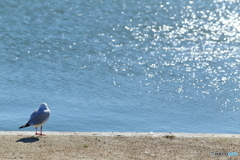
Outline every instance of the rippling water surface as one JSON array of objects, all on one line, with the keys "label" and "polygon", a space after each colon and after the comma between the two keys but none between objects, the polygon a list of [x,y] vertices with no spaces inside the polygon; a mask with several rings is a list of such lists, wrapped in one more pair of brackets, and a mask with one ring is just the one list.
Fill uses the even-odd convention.
[{"label": "rippling water surface", "polygon": [[[32,111],[38,107],[41,102],[47,102],[52,113],[51,118],[43,129],[51,131],[82,131],[162,132],[195,132],[218,133],[239,133],[240,118],[239,113],[240,93],[239,95],[240,35],[239,0],[198,0],[194,1],[184,0],[167,0],[162,1],[152,0],[147,1],[143,0],[118,0],[88,1],[67,0],[31,1],[6,1],[0,4],[0,99],[1,110],[0,114],[1,130],[17,130],[19,126],[27,121]],[[34,130],[32,127],[24,130]]]}]

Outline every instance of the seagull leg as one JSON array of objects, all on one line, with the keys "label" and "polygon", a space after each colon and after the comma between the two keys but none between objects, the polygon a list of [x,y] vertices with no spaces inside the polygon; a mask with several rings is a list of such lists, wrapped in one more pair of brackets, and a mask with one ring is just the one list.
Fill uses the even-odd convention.
[{"label": "seagull leg", "polygon": [[37,128],[36,126],[36,131],[35,135],[42,135],[42,127],[41,129],[41,133],[37,133]]},{"label": "seagull leg", "polygon": [[36,131],[35,135],[38,135],[37,131],[37,127],[36,126]]},{"label": "seagull leg", "polygon": [[38,135],[44,135],[45,137],[45,134],[42,134],[42,125],[41,127],[41,133]]}]

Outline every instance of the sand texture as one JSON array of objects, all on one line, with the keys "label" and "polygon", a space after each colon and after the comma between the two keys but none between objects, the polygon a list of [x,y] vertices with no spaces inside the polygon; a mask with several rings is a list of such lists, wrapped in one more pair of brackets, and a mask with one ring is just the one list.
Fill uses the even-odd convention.
[{"label": "sand texture", "polygon": [[[0,159],[13,159],[36,160],[66,160],[70,159],[77,160],[82,159],[95,160],[119,160],[132,159],[136,160],[175,159],[220,159],[240,159],[240,155],[236,155],[236,153],[240,153],[240,137],[237,135],[225,135],[203,134],[187,134],[153,133],[78,133],[44,132],[48,136],[39,136],[31,135],[35,132],[1,132],[0,135],[1,140],[0,147]],[[223,155],[217,155],[211,156],[210,152],[223,153]],[[233,153],[234,152],[235,156],[226,155],[225,153]]]}]

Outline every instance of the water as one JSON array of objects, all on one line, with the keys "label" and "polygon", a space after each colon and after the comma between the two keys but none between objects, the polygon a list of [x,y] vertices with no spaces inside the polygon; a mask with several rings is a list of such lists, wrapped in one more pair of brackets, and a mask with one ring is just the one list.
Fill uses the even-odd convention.
[{"label": "water", "polygon": [[[68,0],[60,1],[53,0],[43,1],[5,1],[0,4],[0,87],[1,95],[0,130],[9,131],[16,130],[27,121],[32,111],[38,107],[41,102],[46,102],[51,110],[52,115],[48,123],[44,126],[44,130],[53,131],[77,131],[81,132],[96,131],[103,132],[108,131],[131,132],[181,132],[222,133],[239,133],[239,103],[240,99],[239,90],[240,86],[239,78],[240,53],[239,55],[240,35],[239,0],[226,1],[222,0],[198,0],[194,1],[184,0],[165,0],[161,1],[153,0],[148,1],[140,0],[128,1],[124,0],[86,1]],[[35,129],[31,128],[23,129],[31,131]]]}]

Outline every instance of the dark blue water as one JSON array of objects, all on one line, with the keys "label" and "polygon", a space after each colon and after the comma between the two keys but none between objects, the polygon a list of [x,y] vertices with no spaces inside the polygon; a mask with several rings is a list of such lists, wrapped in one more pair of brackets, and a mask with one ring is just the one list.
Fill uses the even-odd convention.
[{"label": "dark blue water", "polygon": [[[16,130],[27,121],[32,111],[39,107],[40,103],[46,102],[51,110],[52,115],[48,123],[44,126],[44,130],[53,131],[74,131],[85,132],[89,131],[150,132],[191,132],[214,133],[239,133],[240,118],[239,113],[240,89],[239,74],[240,56],[239,52],[240,36],[239,0],[226,1],[222,0],[198,0],[194,1],[178,0],[159,1],[155,0],[134,0],[130,1],[122,0],[82,1],[74,0],[23,1],[13,0],[9,1],[5,0],[0,4],[0,105],[0,130],[9,131]],[[34,130],[34,128],[27,128],[23,130]]]}]

